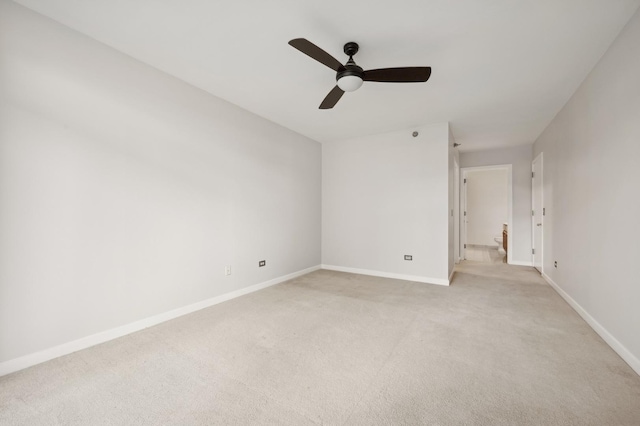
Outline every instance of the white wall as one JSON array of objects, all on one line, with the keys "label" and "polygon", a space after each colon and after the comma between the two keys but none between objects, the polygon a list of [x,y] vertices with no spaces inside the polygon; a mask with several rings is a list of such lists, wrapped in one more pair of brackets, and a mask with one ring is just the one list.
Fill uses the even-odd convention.
[{"label": "white wall", "polygon": [[[321,145],[238,108],[13,3],[1,1],[0,14],[0,363],[147,317],[320,264]],[[224,277],[224,265],[232,265],[232,276]],[[257,268],[258,260],[267,259],[267,267]]]},{"label": "white wall", "polygon": [[531,265],[531,250],[532,246],[531,237],[531,175],[532,145],[525,145],[509,148],[472,152],[461,152],[460,157],[461,167],[473,167],[512,164],[512,218],[513,222],[510,226],[511,245],[509,249],[512,257],[511,262],[515,264]]},{"label": "white wall", "polygon": [[[322,264],[330,266],[421,278],[428,282],[447,283],[448,277],[449,202],[448,163],[448,123],[402,131],[363,137],[339,142],[322,144]],[[413,255],[413,261],[403,260],[404,254]],[[417,138],[412,137],[412,130],[420,131]]]},{"label": "white wall", "polygon": [[[636,267],[640,254],[640,200],[637,195],[640,181],[640,83],[640,10],[633,17],[577,91],[535,143],[534,155],[544,152],[543,177],[545,217],[544,222],[544,272],[591,322],[592,326],[640,373],[640,279]],[[558,262],[557,270],[552,264]]]},{"label": "white wall", "polygon": [[467,202],[466,206],[467,234],[467,244],[496,246],[495,237],[502,237],[503,224],[509,222],[508,193],[508,169],[490,169],[488,170],[474,170],[466,172],[466,192]]}]

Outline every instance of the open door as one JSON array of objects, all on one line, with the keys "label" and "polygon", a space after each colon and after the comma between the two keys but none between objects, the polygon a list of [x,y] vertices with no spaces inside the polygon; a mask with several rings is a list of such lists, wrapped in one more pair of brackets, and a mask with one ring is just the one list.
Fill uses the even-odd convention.
[{"label": "open door", "polygon": [[461,253],[460,256],[461,260],[466,260],[467,232],[467,186],[466,171],[463,171],[462,178],[462,195],[461,199],[460,220],[461,226],[460,245],[460,249]]},{"label": "open door", "polygon": [[543,196],[543,155],[541,152],[534,160],[532,164],[532,261],[533,267],[541,273],[543,272],[543,221],[544,217]]},{"label": "open door", "polygon": [[454,157],[454,263],[459,263],[461,259],[460,214],[460,168],[457,157]]}]

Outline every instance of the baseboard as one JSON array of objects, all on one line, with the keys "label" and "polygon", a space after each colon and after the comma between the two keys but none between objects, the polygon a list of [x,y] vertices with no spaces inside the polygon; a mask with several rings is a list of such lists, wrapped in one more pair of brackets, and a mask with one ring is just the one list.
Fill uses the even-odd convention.
[{"label": "baseboard", "polygon": [[587,323],[629,366],[640,376],[640,360],[636,357],[621,343],[584,309],[567,293],[561,288],[547,275],[543,273],[542,276],[551,286]]},{"label": "baseboard", "polygon": [[452,281],[452,279],[455,273],[455,267],[454,267],[451,272],[448,279],[449,285]]},{"label": "baseboard", "polygon": [[343,272],[366,275],[373,276],[396,279],[432,284],[448,286],[449,284],[449,280],[419,276],[400,274],[364,269],[346,267],[322,264],[321,267],[323,269]]},{"label": "baseboard", "polygon": [[513,261],[513,260],[509,262],[510,265],[519,266],[527,266],[532,267],[533,265],[534,264],[530,261]]},{"label": "baseboard", "polygon": [[0,363],[0,376],[24,369],[40,363],[121,337],[178,317],[239,297],[280,283],[320,269],[320,265],[315,266],[234,291],[179,308],[147,318],[122,326],[108,330],[50,348]]}]

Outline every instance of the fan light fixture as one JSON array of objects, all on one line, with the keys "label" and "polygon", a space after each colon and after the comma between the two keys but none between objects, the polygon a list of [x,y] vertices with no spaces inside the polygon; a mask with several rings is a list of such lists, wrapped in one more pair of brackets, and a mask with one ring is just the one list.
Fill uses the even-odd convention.
[{"label": "fan light fixture", "polygon": [[361,77],[354,75],[346,75],[337,80],[337,84],[343,91],[348,92],[352,92],[356,90],[361,87],[363,83],[363,79]]}]

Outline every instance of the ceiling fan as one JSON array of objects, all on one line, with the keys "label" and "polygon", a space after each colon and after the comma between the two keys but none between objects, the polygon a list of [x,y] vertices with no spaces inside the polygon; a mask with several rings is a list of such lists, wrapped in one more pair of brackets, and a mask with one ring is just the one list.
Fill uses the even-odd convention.
[{"label": "ceiling fan", "polygon": [[345,92],[355,91],[362,85],[364,81],[400,83],[425,82],[429,79],[431,72],[431,67],[408,67],[375,69],[365,71],[354,62],[353,57],[358,51],[359,47],[356,42],[349,42],[344,45],[344,53],[349,56],[349,60],[343,65],[335,58],[314,44],[303,38],[292,39],[288,44],[317,61],[336,71],[337,84],[328,94],[320,105],[319,109],[331,109],[336,105]]}]

